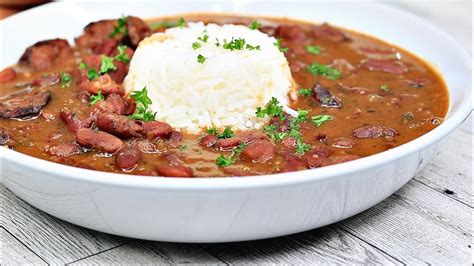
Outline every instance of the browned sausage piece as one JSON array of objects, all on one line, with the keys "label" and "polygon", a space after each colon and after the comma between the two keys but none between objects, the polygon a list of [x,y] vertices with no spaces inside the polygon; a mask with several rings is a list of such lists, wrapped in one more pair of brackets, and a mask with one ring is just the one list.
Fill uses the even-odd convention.
[{"label": "browned sausage piece", "polygon": [[150,121],[148,122],[144,122],[143,125],[147,138],[151,139],[155,139],[159,138],[164,139],[170,138],[171,135],[173,131],[172,127],[168,124],[164,122],[156,121]]},{"label": "browned sausage piece", "polygon": [[377,71],[384,72],[396,75],[399,75],[404,73],[407,72],[407,68],[401,61],[389,60],[381,60],[369,59],[362,62],[361,66],[371,71]]},{"label": "browned sausage piece", "polygon": [[5,129],[0,127],[0,145],[4,145],[8,143],[9,142],[11,138],[9,133]]},{"label": "browned sausage piece", "polygon": [[111,78],[108,74],[105,74],[100,76],[94,80],[83,80],[79,86],[80,89],[85,90],[92,94],[98,94],[99,90],[104,95],[115,93],[120,95],[124,95],[124,89],[114,81]]},{"label": "browned sausage piece", "polygon": [[273,158],[275,152],[275,148],[273,144],[269,141],[265,140],[258,140],[251,142],[249,145],[244,148],[240,156],[242,159],[254,162],[255,163],[264,163]]},{"label": "browned sausage piece", "polygon": [[91,116],[83,120],[79,119],[75,113],[73,112],[68,111],[64,110],[60,110],[60,117],[66,125],[72,132],[76,132],[81,128],[88,128],[92,126],[92,125],[95,121],[95,117]]},{"label": "browned sausage piece", "polygon": [[47,104],[51,97],[51,93],[48,91],[38,90],[24,89],[24,90],[10,94],[1,98],[0,99],[0,118],[19,118],[38,114],[45,105]]},{"label": "browned sausage piece", "polygon": [[57,143],[59,144],[54,144],[46,148],[47,153],[50,155],[62,157],[68,157],[72,155],[79,154],[81,151],[80,147],[77,144],[73,143]]},{"label": "browned sausage piece", "polygon": [[[84,34],[76,38],[75,41],[78,47],[85,48],[92,48],[94,51],[94,48],[102,44],[102,43],[111,39],[109,36],[113,31],[116,26],[118,25],[117,20],[100,20],[102,21],[93,22],[87,25],[84,29]],[[118,34],[112,38],[118,41],[123,38],[123,34]]]},{"label": "browned sausage piece", "polygon": [[158,166],[157,165],[156,170],[160,176],[173,177],[193,177],[193,170],[189,167],[181,165],[171,166],[165,165],[163,166]]},{"label": "browned sausage piece", "polygon": [[97,117],[97,121],[96,122],[98,127],[102,130],[109,133],[123,138],[138,137],[143,137],[143,127],[142,122],[134,120],[129,119],[128,117],[112,113],[99,113]]},{"label": "browned sausage piece", "polygon": [[316,147],[306,153],[303,157],[307,162],[309,168],[316,168],[321,166],[325,160],[329,157],[330,153],[331,152],[327,149],[322,147]]},{"label": "browned sausage piece", "polygon": [[217,143],[218,139],[216,135],[210,134],[212,135],[207,135],[203,137],[200,141],[200,145],[204,147],[209,147],[213,146]]},{"label": "browned sausage piece", "polygon": [[63,39],[52,39],[54,40],[49,40],[38,42],[26,49],[24,53],[21,57],[19,63],[25,63],[31,65],[34,69],[39,70],[44,70],[50,68],[57,59],[62,60],[68,57],[72,57],[72,49],[67,41]]},{"label": "browned sausage piece", "polygon": [[80,128],[76,133],[76,139],[77,143],[84,147],[93,149],[102,152],[110,153],[114,153],[121,149],[125,144],[118,138],[108,133],[102,131],[98,131],[86,128]]},{"label": "browned sausage piece", "polygon": [[327,39],[335,42],[339,42],[350,41],[350,38],[346,36],[343,32],[333,27],[326,23],[325,23],[321,25],[313,28],[313,32],[314,38],[325,39]]},{"label": "browned sausage piece", "polygon": [[94,107],[102,112],[107,112],[111,113],[120,114],[122,115],[126,113],[126,108],[127,108],[125,100],[118,94],[114,93],[107,95],[107,96],[104,101],[99,101],[94,104]]},{"label": "browned sausage piece", "polygon": [[151,30],[149,26],[141,19],[137,17],[132,16],[128,16],[127,21],[128,38],[132,47],[137,47],[139,42],[145,38],[151,35]]},{"label": "browned sausage piece", "polygon": [[239,145],[239,144],[244,143],[243,139],[240,137],[230,137],[232,138],[223,139],[219,139],[216,144],[216,147],[221,150],[223,151],[227,151],[231,150]]},{"label": "browned sausage piece", "polygon": [[0,84],[3,83],[9,82],[15,79],[17,75],[14,69],[12,68],[6,68],[0,72]]},{"label": "browned sausage piece", "polygon": [[275,32],[275,36],[285,39],[293,41],[303,42],[307,40],[307,36],[306,35],[303,31],[300,26],[292,25],[281,25],[279,26],[278,26]]},{"label": "browned sausage piece", "polygon": [[120,150],[119,150],[116,156],[116,166],[120,169],[124,170],[125,171],[129,171],[136,167],[141,159],[142,155],[139,149],[128,147],[126,147]]},{"label": "browned sausage piece", "polygon": [[387,127],[381,126],[364,126],[353,131],[353,136],[359,138],[371,138],[388,137],[392,137],[396,135],[398,135],[398,133],[395,129]]},{"label": "browned sausage piece", "polygon": [[320,103],[322,107],[336,108],[340,108],[342,105],[342,101],[337,97],[332,94],[328,89],[324,87],[318,82],[316,82],[313,88],[314,96],[316,100]]},{"label": "browned sausage piece", "polygon": [[54,74],[48,74],[41,77],[37,79],[33,80],[32,85],[35,86],[41,86],[39,87],[46,86],[51,86],[59,83],[60,81],[60,75],[56,73]]}]

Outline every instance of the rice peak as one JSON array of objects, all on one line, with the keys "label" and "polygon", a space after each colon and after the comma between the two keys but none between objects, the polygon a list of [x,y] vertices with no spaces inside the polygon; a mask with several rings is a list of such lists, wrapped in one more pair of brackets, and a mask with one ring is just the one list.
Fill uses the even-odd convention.
[{"label": "rice peak", "polygon": [[174,127],[192,133],[199,133],[205,129],[214,127],[221,128],[228,126],[240,130],[262,128],[267,121],[255,116],[256,107],[263,107],[274,96],[285,107],[296,97],[295,88],[288,63],[284,55],[275,44],[277,39],[242,25],[227,25],[205,24],[200,23],[188,23],[187,27],[181,28],[177,27],[168,29],[162,33],[156,33],[141,42],[132,59],[129,72],[124,82],[127,93],[147,87],[148,95],[152,101],[151,109],[155,112],[157,120],[165,121]]}]

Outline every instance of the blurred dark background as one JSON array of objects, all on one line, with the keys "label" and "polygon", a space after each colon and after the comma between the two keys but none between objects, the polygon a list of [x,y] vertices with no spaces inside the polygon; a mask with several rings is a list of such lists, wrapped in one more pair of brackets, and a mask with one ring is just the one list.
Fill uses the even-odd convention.
[{"label": "blurred dark background", "polygon": [[50,2],[46,0],[0,0],[0,19],[2,19],[16,13],[34,6],[48,2]]}]

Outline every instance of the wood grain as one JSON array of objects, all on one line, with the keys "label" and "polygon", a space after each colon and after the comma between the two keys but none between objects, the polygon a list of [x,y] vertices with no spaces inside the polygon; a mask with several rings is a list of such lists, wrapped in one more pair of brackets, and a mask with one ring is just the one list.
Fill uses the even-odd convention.
[{"label": "wood grain", "polygon": [[1,250],[0,257],[0,265],[46,265],[48,264],[38,256],[19,241],[2,227],[0,227]]},{"label": "wood grain", "polygon": [[406,186],[383,202],[364,212],[340,223],[338,225],[360,238],[385,251],[392,256],[408,264],[416,264],[423,263],[451,265],[468,263],[471,251],[471,209],[465,205],[458,202],[412,179]]},{"label": "wood grain", "polygon": [[84,257],[100,252],[130,241],[129,239],[114,236],[85,229],[60,220],[34,208],[14,195],[2,185],[0,187],[0,195],[2,206],[8,206],[2,211],[1,221],[1,225],[26,246],[47,262],[53,264],[60,264],[77,260]]},{"label": "wood grain", "polygon": [[133,265],[154,264],[170,264],[174,265],[179,264],[224,264],[223,262],[207,252],[198,245],[194,244],[176,244],[160,242],[142,241],[136,241],[90,257],[72,263],[72,265],[83,265],[112,264]]},{"label": "wood grain", "polygon": [[321,263],[328,264],[381,264],[385,265],[402,264],[384,252],[377,248],[372,246],[337,227],[330,226],[286,237],[265,240],[211,245],[207,250],[224,261],[231,264],[281,264],[304,265],[313,265]]},{"label": "wood grain", "polygon": [[448,196],[466,204],[467,205],[473,207],[472,200],[473,195],[472,186],[472,176],[473,170],[472,166],[473,156],[472,144],[473,142],[473,135],[464,130],[458,130],[448,138],[440,147],[438,154],[415,178],[417,180]]}]

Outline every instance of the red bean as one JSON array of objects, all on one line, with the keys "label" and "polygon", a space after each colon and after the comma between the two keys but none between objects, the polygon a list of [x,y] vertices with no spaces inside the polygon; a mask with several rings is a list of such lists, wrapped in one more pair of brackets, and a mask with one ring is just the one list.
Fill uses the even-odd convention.
[{"label": "red bean", "polygon": [[98,94],[99,91],[104,95],[115,93],[120,95],[124,95],[124,89],[119,85],[114,82],[108,74],[104,74],[93,80],[83,80],[79,86],[80,89],[85,90],[92,94]]},{"label": "red bean", "polygon": [[80,128],[76,133],[76,140],[80,145],[84,147],[93,149],[102,152],[110,153],[114,153],[121,149],[125,144],[118,138],[108,133],[102,131],[98,131],[86,128]]},{"label": "red bean", "polygon": [[313,28],[313,32],[314,38],[321,39],[327,39],[336,42],[341,42],[350,41],[350,38],[346,36],[343,32],[333,27],[326,23],[322,24]]},{"label": "red bean", "polygon": [[92,126],[92,125],[95,121],[95,117],[91,116],[83,120],[79,119],[75,113],[73,112],[68,111],[64,110],[60,110],[60,117],[69,129],[69,130],[73,132],[77,132],[80,128],[88,128]]},{"label": "red bean", "polygon": [[125,114],[126,112],[126,108],[127,108],[125,100],[118,94],[112,93],[114,94],[109,94],[104,101],[95,102],[94,107],[102,112],[106,112],[118,114]]},{"label": "red bean", "polygon": [[396,135],[398,135],[398,133],[395,129],[387,127],[381,126],[364,126],[353,131],[353,136],[359,138],[371,138],[388,137],[392,137]]},{"label": "red bean", "polygon": [[251,143],[246,147],[243,150],[240,156],[242,159],[254,162],[255,163],[264,163],[273,158],[275,152],[275,148],[273,144],[269,141],[265,140],[256,140]]},{"label": "red bean", "polygon": [[293,25],[282,25],[278,26],[275,32],[275,34],[277,37],[293,41],[303,42],[307,40],[307,37],[303,30],[299,26]]},{"label": "red bean", "polygon": [[400,75],[404,73],[408,70],[406,66],[400,61],[390,60],[383,60],[369,59],[362,62],[361,66],[371,71],[377,71],[384,72],[396,75]]},{"label": "red bean", "polygon": [[338,148],[352,148],[356,143],[355,141],[349,138],[345,137],[340,137],[333,140],[332,146]]},{"label": "red bean", "polygon": [[241,137],[234,137],[230,138],[224,139],[219,139],[216,143],[216,147],[221,150],[224,151],[232,150],[232,149],[236,147],[240,144],[244,142],[243,141]]},{"label": "red bean", "polygon": [[81,151],[80,147],[77,144],[73,143],[57,143],[59,144],[54,144],[46,148],[48,154],[50,155],[62,157],[68,157],[77,154],[79,154]]},{"label": "red bean", "polygon": [[138,137],[143,137],[143,127],[142,122],[134,120],[129,119],[128,117],[112,113],[100,113],[97,117],[97,126],[102,130],[109,133],[123,138]]},{"label": "red bean", "polygon": [[120,150],[119,150],[116,156],[116,166],[120,169],[124,170],[125,171],[129,171],[136,167],[141,159],[142,155],[139,149],[128,147],[126,147]]},{"label": "red bean", "polygon": [[11,139],[11,137],[8,131],[3,128],[0,127],[0,145],[4,145],[8,143]]},{"label": "red bean", "polygon": [[308,165],[309,168],[315,168],[320,167],[325,160],[325,159],[329,157],[330,153],[331,152],[327,149],[322,147],[316,147],[306,153],[303,157],[306,161]]},{"label": "red bean", "polygon": [[12,68],[6,68],[0,72],[0,84],[3,83],[9,82],[15,79],[17,75],[14,69]]},{"label": "red bean", "polygon": [[57,84],[60,82],[60,75],[56,73],[54,74],[48,74],[41,77],[37,79],[33,80],[32,85],[35,86],[41,86],[39,87],[45,86],[49,86]]},{"label": "red bean", "polygon": [[173,166],[169,166],[165,165],[163,166],[158,166],[157,165],[156,170],[160,176],[173,177],[193,177],[193,170],[189,167],[181,165]]},{"label": "red bean", "polygon": [[162,139],[166,139],[170,137],[173,131],[172,127],[168,124],[163,122],[157,121],[152,121],[148,122],[144,122],[143,125],[147,138],[152,139],[154,139],[153,140],[158,138]]}]

